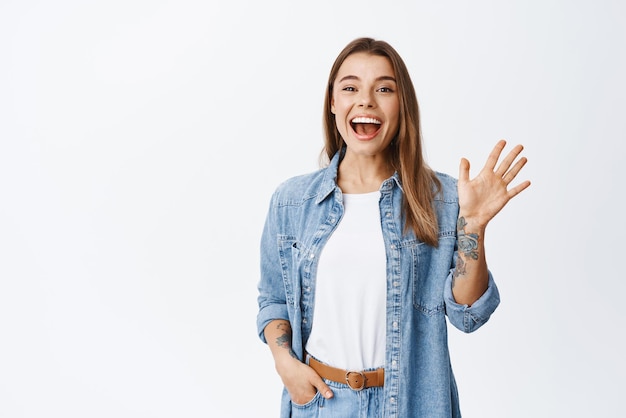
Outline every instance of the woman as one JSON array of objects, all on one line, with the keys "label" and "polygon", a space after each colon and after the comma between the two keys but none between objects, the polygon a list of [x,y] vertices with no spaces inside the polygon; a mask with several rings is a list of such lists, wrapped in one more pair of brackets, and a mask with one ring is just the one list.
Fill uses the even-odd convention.
[{"label": "woman", "polygon": [[362,38],[349,43],[338,56],[330,72],[325,101],[325,153],[329,165],[314,173],[292,178],[280,185],[273,195],[262,236],[258,326],[260,338],[268,344],[284,386],[282,417],[460,417],[458,397],[449,357],[445,317],[463,332],[472,332],[485,323],[499,304],[499,293],[485,261],[484,235],[487,224],[512,198],[531,184],[527,181],[509,189],[509,185],[527,161],[518,157],[523,147],[516,145],[498,165],[505,141],[498,142],[478,176],[470,181],[468,160],[461,160],[458,182],[450,176],[432,171],[423,160],[417,99],[406,66],[396,51],[384,41]]}]

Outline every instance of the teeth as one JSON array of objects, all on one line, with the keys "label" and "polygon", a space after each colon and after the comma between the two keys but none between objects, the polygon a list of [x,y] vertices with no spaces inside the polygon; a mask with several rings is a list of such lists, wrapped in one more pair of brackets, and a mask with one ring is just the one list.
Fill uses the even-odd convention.
[{"label": "teeth", "polygon": [[357,117],[353,119],[352,122],[353,123],[358,124],[356,123],[373,124],[381,124],[381,121],[378,120],[373,118],[365,117]]}]

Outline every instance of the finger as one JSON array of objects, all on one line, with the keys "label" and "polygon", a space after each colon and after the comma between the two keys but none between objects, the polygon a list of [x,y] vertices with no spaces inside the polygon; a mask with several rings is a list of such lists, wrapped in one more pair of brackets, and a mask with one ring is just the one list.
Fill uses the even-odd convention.
[{"label": "finger", "polygon": [[508,190],[509,199],[514,197],[525,189],[530,186],[531,182],[529,181],[524,181],[524,182]]},{"label": "finger", "polygon": [[521,144],[514,147],[506,156],[498,167],[495,173],[501,177],[504,177],[505,174],[509,169],[515,160],[522,151],[523,147]]},{"label": "finger", "polygon": [[493,171],[503,150],[506,145],[506,140],[500,140],[495,146],[489,155],[484,168]]},{"label": "finger", "polygon": [[318,374],[310,383],[311,383],[324,398],[329,399],[333,397],[333,393],[329,387]]},{"label": "finger", "polygon": [[314,399],[317,393],[315,388],[312,385],[307,391],[300,393],[301,392],[295,393],[289,390],[289,395],[292,401],[298,404],[303,405],[307,404]]},{"label": "finger", "polygon": [[523,157],[515,163],[515,165],[504,175],[503,179],[506,184],[509,184],[517,175],[527,162],[527,158]]},{"label": "finger", "polygon": [[469,181],[470,169],[470,164],[468,160],[464,158],[462,158],[460,163],[459,170],[459,181],[462,182],[467,182]]}]

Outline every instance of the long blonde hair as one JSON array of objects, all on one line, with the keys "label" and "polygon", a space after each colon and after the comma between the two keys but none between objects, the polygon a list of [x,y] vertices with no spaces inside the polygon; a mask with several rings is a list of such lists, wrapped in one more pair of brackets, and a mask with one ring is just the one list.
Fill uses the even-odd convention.
[{"label": "long blonde hair", "polygon": [[400,105],[399,124],[397,135],[391,143],[388,153],[392,167],[399,174],[404,192],[402,210],[405,219],[404,230],[411,229],[421,241],[436,247],[438,243],[438,223],[432,201],[442,186],[435,174],[428,166],[423,158],[419,108],[413,84],[405,64],[394,48],[384,41],[367,38],[358,38],[351,42],[340,52],[331,69],[325,94],[324,115],[325,144],[322,154],[328,162],[345,144],[336,126],[335,116],[331,110],[334,83],[338,72],[345,59],[352,54],[360,52],[386,57],[392,65],[396,80]]}]

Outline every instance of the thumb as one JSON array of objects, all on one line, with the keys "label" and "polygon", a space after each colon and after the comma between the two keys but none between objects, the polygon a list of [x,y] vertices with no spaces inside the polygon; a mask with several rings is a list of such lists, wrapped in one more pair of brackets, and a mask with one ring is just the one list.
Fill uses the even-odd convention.
[{"label": "thumb", "polygon": [[329,399],[333,397],[333,393],[329,387],[318,374],[312,379],[311,383],[324,398]]},{"label": "thumb", "polygon": [[459,169],[459,181],[464,182],[470,181],[469,180],[469,175],[470,165],[469,161],[465,158],[461,158]]}]

